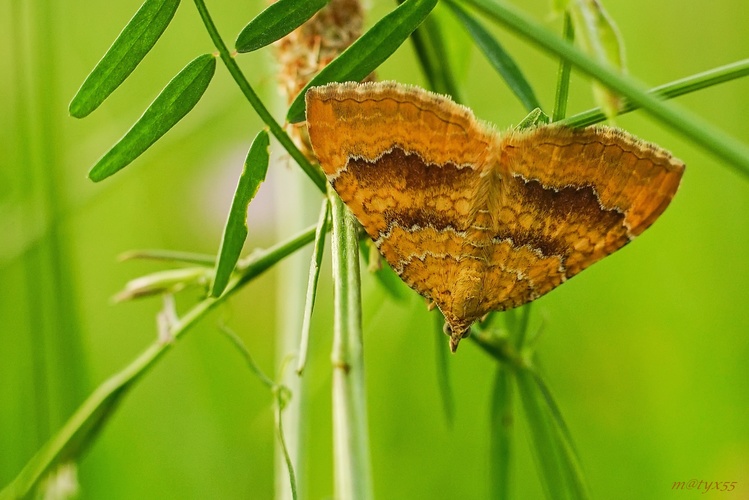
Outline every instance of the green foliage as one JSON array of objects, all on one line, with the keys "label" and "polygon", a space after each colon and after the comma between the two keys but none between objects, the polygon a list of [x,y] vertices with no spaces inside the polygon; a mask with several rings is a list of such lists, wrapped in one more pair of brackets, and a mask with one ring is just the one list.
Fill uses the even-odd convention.
[{"label": "green foliage", "polygon": [[269,162],[269,135],[264,129],[257,135],[248,152],[242,173],[239,179],[225,227],[216,265],[215,276],[211,290],[211,295],[216,298],[223,292],[238,261],[248,233],[247,220],[247,210],[250,203],[257,193],[261,183],[265,180]]},{"label": "green foliage", "polygon": [[530,85],[515,62],[499,43],[477,20],[454,2],[447,2],[455,15],[462,23],[477,45],[485,55],[493,67],[500,75],[528,111],[541,107]]},{"label": "green foliage", "polygon": [[103,180],[125,167],[144,152],[184,117],[198,102],[207,88],[215,72],[216,60],[211,54],[204,54],[193,60],[171,80],[139,119],[118,143],[109,150],[90,170],[89,178],[96,182]]},{"label": "green foliage", "polygon": [[102,102],[123,83],[156,43],[168,26],[180,4],[179,0],[146,0],[84,82],[70,104],[69,113],[76,118],[83,118],[99,107]]},{"label": "green foliage", "polygon": [[280,0],[272,4],[245,26],[238,36],[235,45],[238,52],[243,53],[254,51],[272,43],[288,34],[312,17],[315,13],[327,4],[330,0]]},{"label": "green foliage", "polygon": [[[159,337],[128,365],[101,384],[0,493],[0,498],[26,497],[57,465],[81,460],[137,381],[149,374],[182,334],[204,321],[208,313],[267,270],[313,240],[305,311],[285,311],[305,317],[298,372],[305,364],[312,334],[312,314],[317,298],[325,239],[331,225],[328,200],[324,201],[317,225],[282,243],[239,259],[248,232],[245,215],[268,166],[269,134],[262,129],[250,148],[226,224],[218,257],[174,251],[146,251],[128,254],[128,258],[177,262],[191,267],[158,271],[131,281],[119,297],[122,301],[150,295],[165,295],[165,307],[159,314]],[[493,0],[450,0],[450,10],[521,103],[527,109],[540,108],[536,93],[509,53],[466,7],[470,6],[561,59],[553,119],[565,124],[586,125],[604,120],[604,112],[593,110],[564,119],[571,66],[609,87],[624,99],[615,105],[619,114],[641,108],[686,138],[708,149],[745,176],[749,171],[749,158],[743,145],[663,100],[748,75],[749,61],[740,61],[646,91],[640,83],[600,63],[622,48],[611,42],[612,24],[605,16],[583,17],[575,25],[589,28],[585,34],[588,54],[574,48],[569,17],[561,38],[505,3]],[[492,498],[515,498],[513,492],[526,486],[511,481],[515,461],[522,451],[515,441],[519,423],[526,425],[541,484],[547,498],[587,498],[587,486],[569,428],[539,368],[535,347],[537,336],[529,337],[531,318],[527,306],[520,318],[508,311],[506,328],[496,327],[495,314],[473,330],[473,339],[493,365],[488,443]],[[363,359],[357,235],[355,224],[336,196],[332,194],[335,306],[334,375],[335,488],[339,497],[369,497],[378,481],[371,478]],[[410,37],[430,86],[457,95],[462,75],[455,75],[455,62],[443,40],[450,32],[430,14],[437,0],[407,0],[372,26],[363,37],[317,76],[310,85],[339,80],[360,80],[379,67]],[[129,132],[94,166],[89,175],[94,182],[106,178],[133,161],[194,108],[214,76],[216,57],[207,54],[197,57],[170,82]],[[83,84],[70,105],[71,115],[82,118],[95,109],[129,76],[167,28],[179,2],[147,0]],[[322,173],[301,154],[258,97],[224,44],[202,0],[194,3],[221,58],[245,98],[288,153],[320,190],[326,186]],[[260,13],[237,37],[239,52],[257,50],[287,33],[328,2],[282,0]],[[449,356],[442,333],[436,353],[437,387],[442,399],[442,410],[449,424],[460,419],[465,386],[473,387],[475,380],[452,380],[454,358]],[[293,493],[297,495],[297,482],[280,415],[291,397],[301,397],[262,374],[239,337],[227,332],[256,374],[274,393],[276,425]],[[376,272],[378,290],[405,303],[410,298],[389,267]],[[189,286],[209,293],[178,315],[172,296]],[[303,119],[303,90],[287,112],[290,122]],[[545,120],[539,109],[518,126],[532,126]],[[388,346],[387,356],[399,360],[397,349]],[[410,370],[415,357],[410,351],[404,364]],[[398,391],[403,384],[400,380],[387,390]],[[516,398],[522,404],[524,419],[520,419]],[[458,481],[451,462],[450,481]],[[376,405],[369,411],[384,419]],[[406,427],[409,422],[397,422],[394,428]],[[419,432],[429,424],[419,421]]]}]

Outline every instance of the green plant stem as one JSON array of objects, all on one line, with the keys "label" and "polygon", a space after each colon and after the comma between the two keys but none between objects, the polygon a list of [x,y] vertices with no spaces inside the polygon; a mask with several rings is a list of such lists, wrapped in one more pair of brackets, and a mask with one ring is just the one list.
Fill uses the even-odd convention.
[{"label": "green plant stem", "polygon": [[288,472],[289,478],[289,484],[292,500],[297,500],[298,496],[297,492],[296,477],[294,465],[288,450],[284,433],[283,422],[283,412],[292,396],[291,391],[286,387],[271,380],[260,368],[254,360],[249,350],[239,336],[229,328],[223,327],[220,329],[240,352],[251,370],[265,386],[269,388],[273,394],[276,406],[275,419],[279,443]]},{"label": "green plant stem", "polygon": [[[561,59],[559,66],[556,91],[555,96],[555,103],[552,116],[552,122],[557,122],[561,120],[566,116],[568,99],[570,75],[571,71],[571,65],[566,59]],[[563,38],[571,43],[574,38],[574,29],[571,18],[568,12],[565,12],[564,19]]]},{"label": "green plant stem", "polygon": [[313,166],[296,146],[288,135],[273,117],[257,95],[243,74],[220,35],[207,9],[203,0],[194,0],[203,22],[223,62],[246,98],[263,121],[269,128],[271,132],[307,175],[315,184],[321,192],[325,193],[326,180],[321,171]]},{"label": "green plant stem", "polygon": [[[749,58],[722,66],[659,86],[652,88],[649,92],[664,99],[670,99],[749,75]],[[607,118],[602,109],[598,107],[574,115],[559,122],[570,126],[579,127],[586,126],[605,121]],[[624,114],[639,109],[638,105],[626,99],[618,114]]]},{"label": "green plant stem", "polygon": [[490,413],[491,429],[490,437],[491,489],[491,498],[499,500],[510,499],[510,487],[509,489],[511,461],[513,447],[512,434],[514,423],[513,398],[513,381],[514,375],[510,365],[498,362],[495,368],[495,374]]},{"label": "green plant stem", "polygon": [[329,188],[332,213],[332,239],[333,273],[335,290],[334,297],[334,335],[332,355],[333,371],[333,386],[334,482],[335,498],[365,500],[373,497],[370,461],[363,359],[363,347],[361,323],[360,283],[357,228],[355,220],[336,193]]},{"label": "green plant stem", "polygon": [[[59,461],[78,458],[95,437],[124,395],[142,375],[151,368],[174,343],[157,340],[125,368],[101,384],[74,413],[63,426],[32,458],[13,481],[0,492],[0,500],[26,497],[44,475]],[[201,320],[207,313],[227,299],[244,285],[282,259],[314,240],[316,227],[312,226],[291,239],[265,250],[257,251],[241,261],[238,266],[238,275],[231,279],[224,293],[218,298],[207,298],[198,303],[177,321],[170,325],[168,334],[176,340]]]},{"label": "green plant stem", "polygon": [[524,13],[507,3],[494,0],[465,0],[515,32],[546,50],[568,61],[581,71],[619,93],[657,119],[727,162],[738,173],[745,177],[749,177],[749,149],[739,141],[727,135],[709,123],[693,115],[685,110],[676,108],[647,91],[639,81],[621,74],[589,57],[571,44],[563,40],[540,25]]}]

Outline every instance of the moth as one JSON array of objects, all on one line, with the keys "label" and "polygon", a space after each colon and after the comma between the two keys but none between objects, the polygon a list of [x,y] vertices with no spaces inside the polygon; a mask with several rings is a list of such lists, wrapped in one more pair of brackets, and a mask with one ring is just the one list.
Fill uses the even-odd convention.
[{"label": "moth", "polygon": [[663,212],[677,191],[685,166],[665,150],[613,127],[597,126],[578,129],[550,124],[500,133],[448,97],[393,82],[374,83],[334,83],[309,89],[306,95],[306,119],[312,148],[330,184],[362,225],[388,263],[407,285],[434,303],[444,315],[452,351],[469,332],[471,324],[489,312],[510,309],[539,298],[595,262],[621,248],[649,227]]}]

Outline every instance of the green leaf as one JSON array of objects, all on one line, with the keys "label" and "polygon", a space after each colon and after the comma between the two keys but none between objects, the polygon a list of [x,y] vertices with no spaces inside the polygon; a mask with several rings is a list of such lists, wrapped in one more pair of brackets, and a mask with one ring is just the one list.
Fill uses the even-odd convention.
[{"label": "green leaf", "polygon": [[513,59],[490,33],[474,18],[456,4],[450,1],[446,3],[462,23],[467,32],[472,36],[477,45],[485,55],[492,66],[506,82],[508,86],[528,111],[542,107],[536,97],[532,88]]},{"label": "green leaf", "polygon": [[117,144],[112,147],[92,168],[89,173],[89,178],[96,182],[103,180],[126,166],[146,150],[188,113],[199,101],[215,73],[216,61],[212,54],[204,54],[191,61],[180,73],[175,76],[157,97],[141,117]]},{"label": "green leaf", "polygon": [[530,368],[519,370],[516,374],[518,389],[527,419],[532,439],[534,455],[541,474],[542,483],[549,500],[564,499],[586,499],[587,495],[580,467],[573,449],[568,430],[562,419],[558,407],[551,397],[550,393],[539,377]]},{"label": "green leaf", "polygon": [[[456,102],[462,102],[458,86],[455,80],[453,66],[454,60],[448,50],[447,43],[457,37],[451,36],[447,38],[437,16],[441,12],[439,5],[411,35],[414,48],[431,90],[439,93],[451,95]],[[459,61],[467,61],[465,46],[463,51],[460,55]],[[442,20],[446,19],[443,13]]]},{"label": "green leaf", "polygon": [[237,38],[235,45],[238,52],[243,53],[254,51],[272,43],[288,34],[301,25],[327,4],[330,0],[278,0],[263,11],[245,26]]},{"label": "green leaf", "polygon": [[[578,0],[569,4],[568,9],[574,25],[574,30],[577,35],[577,39],[584,51],[601,62],[609,65],[622,73],[626,72],[625,63],[624,46],[619,32],[613,20],[603,7],[599,0]],[[608,117],[614,117],[621,106],[621,99],[618,94],[594,81],[593,88],[594,97],[597,103],[604,111]]]},{"label": "green leaf", "polygon": [[179,4],[179,0],[146,0],[126,26],[81,86],[69,105],[69,113],[76,118],[83,118],[96,109],[132,72],[155,44],[170,23]]},{"label": "green leaf", "polygon": [[424,20],[436,4],[438,0],[407,0],[379,21],[347,49],[317,74],[296,97],[290,107],[287,116],[287,122],[292,123],[303,121],[305,117],[305,95],[308,88],[336,81],[361,81],[373,71],[393,53]]},{"label": "green leaf", "polygon": [[316,298],[317,287],[324,250],[325,240],[330,224],[330,203],[328,198],[324,198],[321,209],[316,230],[314,248],[311,259],[302,328],[298,362],[297,367],[297,373],[301,375],[306,363],[311,326],[311,320]]},{"label": "green leaf", "polygon": [[249,230],[246,221],[248,207],[265,178],[269,162],[269,136],[267,130],[262,130],[257,135],[250,148],[245,161],[243,170],[238,183],[224,231],[211,292],[211,296],[218,297],[223,292],[238,261]]},{"label": "green leaf", "polygon": [[213,255],[168,250],[154,249],[145,249],[143,250],[133,250],[125,252],[118,257],[118,261],[124,261],[140,259],[145,260],[150,260],[165,261],[184,264],[195,264],[214,268],[217,256]]},{"label": "green leaf", "polygon": [[450,374],[450,366],[449,359],[451,355],[449,348],[449,344],[443,328],[445,323],[444,317],[439,310],[434,310],[431,314],[435,319],[436,344],[435,349],[436,359],[437,379],[439,391],[447,424],[452,427],[454,420],[455,406]]},{"label": "green leaf", "polygon": [[[567,109],[571,68],[571,64],[566,59],[560,59],[558,72],[555,96],[555,102],[552,114],[552,121],[556,122],[563,119],[566,115]],[[574,29],[570,15],[565,12],[564,17],[563,38],[568,42],[574,41]]]},{"label": "green leaf", "polygon": [[501,500],[510,498],[510,491],[509,487],[512,445],[512,434],[514,423],[512,390],[513,386],[513,380],[512,373],[506,363],[497,363],[492,396],[491,415],[490,423],[491,429],[490,437],[491,441],[490,474],[492,481],[491,498]]},{"label": "green leaf", "polygon": [[517,374],[518,390],[525,412],[528,426],[531,436],[533,453],[546,496],[550,500],[571,498],[571,493],[565,482],[561,468],[556,437],[554,431],[553,425],[539,397],[529,373],[525,370],[519,370]]}]

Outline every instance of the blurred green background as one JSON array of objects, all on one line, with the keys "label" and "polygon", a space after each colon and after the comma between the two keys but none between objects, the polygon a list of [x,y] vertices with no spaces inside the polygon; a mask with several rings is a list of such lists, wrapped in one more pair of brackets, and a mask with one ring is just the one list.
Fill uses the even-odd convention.
[{"label": "blurred green background", "polygon": [[[162,40],[121,89],[85,121],[68,117],[66,103],[139,5],[138,0],[116,2],[13,0],[0,4],[0,42],[7,52],[0,62],[0,487],[8,483],[41,445],[97,385],[127,364],[155,338],[156,298],[113,306],[110,299],[131,278],[163,268],[155,263],[116,263],[116,255],[133,248],[159,248],[215,253],[246,150],[261,124],[221,65],[204,99],[188,117],[128,169],[98,185],[84,178],[89,167],[133,123],[168,80],[194,56],[214,50],[191,2],[184,2]],[[749,499],[749,284],[749,182],[722,163],[638,112],[617,119],[620,126],[673,152],[688,165],[681,189],[662,219],[635,242],[536,303],[532,323],[546,325],[538,349],[547,377],[571,429],[594,498],[682,498],[690,492],[670,490],[674,481],[737,481],[736,490],[725,497]],[[242,336],[262,369],[276,376],[276,334],[283,319],[302,312],[279,292],[280,271],[273,269],[186,335],[131,392],[80,465],[81,498],[271,498],[274,486],[272,397],[215,326],[224,319]],[[416,294],[395,302],[366,273],[363,277],[366,372],[375,492],[380,499],[486,498],[489,491],[489,401],[494,362],[469,341],[450,360],[457,407],[453,426],[446,424],[435,377],[433,320]],[[749,56],[749,4],[744,0],[706,2],[607,0],[605,5],[625,37],[630,73],[653,86]],[[310,499],[332,497],[330,390],[331,307],[330,265],[324,265],[307,376],[307,457],[299,473]],[[479,116],[505,129],[525,116],[522,108],[475,48],[465,60],[464,95]],[[278,211],[295,200],[284,184],[290,175],[302,176],[283,154],[250,209],[249,249],[267,246],[295,231]],[[745,78],[678,99],[678,103],[748,144],[749,81]],[[503,31],[495,31],[519,63],[545,107],[552,106],[557,62]],[[522,417],[518,419],[512,489],[518,498],[539,498],[541,493]],[[238,58],[247,76],[266,101],[279,103],[271,49]],[[215,21],[228,43],[265,4],[253,2],[209,2]],[[378,78],[425,84],[408,43],[378,71]],[[575,75],[571,84],[570,115],[593,106],[589,82]],[[559,33],[561,24],[545,0],[535,0],[522,6]],[[316,218],[320,200],[313,191],[297,222]],[[375,1],[368,15],[370,24],[392,8],[395,2]],[[306,283],[306,269],[287,264],[281,271]],[[188,291],[178,295],[182,310],[200,295]],[[301,251],[304,264],[312,248]]]}]

